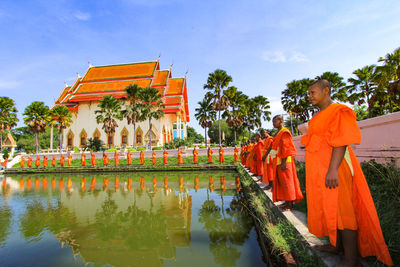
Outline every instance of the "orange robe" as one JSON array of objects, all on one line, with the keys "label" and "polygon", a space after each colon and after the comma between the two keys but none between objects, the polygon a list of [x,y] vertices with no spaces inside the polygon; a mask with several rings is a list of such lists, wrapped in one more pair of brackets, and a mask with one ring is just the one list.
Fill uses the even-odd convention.
[{"label": "orange robe", "polygon": [[[343,229],[358,230],[358,249],[362,257],[374,256],[387,265],[393,264],[388,250],[384,240],[376,210],[365,178],[360,165],[350,145],[361,143],[361,134],[356,121],[356,116],[353,110],[343,104],[331,104],[328,108],[316,114],[309,122],[308,133],[300,140],[306,148],[306,182],[308,213],[308,227],[310,232],[319,237],[328,236],[332,245],[336,246],[337,229]],[[332,148],[347,146],[344,158],[338,170],[339,180],[339,186],[334,189],[325,188],[325,177],[330,164]]]},{"label": "orange robe", "polygon": [[163,155],[163,164],[167,164],[167,159],[168,151],[164,150]]},{"label": "orange robe", "polygon": [[72,166],[72,155],[70,154],[68,155],[67,164],[68,166]]},{"label": "orange robe", "polygon": [[93,153],[91,153],[91,162],[92,166],[96,166],[96,161],[95,154]]},{"label": "orange robe", "polygon": [[22,169],[25,165],[25,161],[24,157],[21,157],[20,166]]},{"label": "orange robe", "polygon": [[28,168],[32,167],[32,159],[29,155],[28,157],[27,163],[27,167],[30,167]]},{"label": "orange robe", "polygon": [[[262,179],[263,183],[268,183],[273,180],[274,175],[273,174],[273,161],[271,156],[271,152],[270,154],[268,154],[264,162],[264,172],[263,177]],[[264,141],[264,149],[263,154],[264,156],[266,152],[273,142],[273,137],[269,136]]]},{"label": "orange robe", "polygon": [[140,154],[140,165],[144,165],[145,161],[144,155],[145,157],[144,151],[141,151]]},{"label": "orange robe", "polygon": [[39,167],[40,165],[40,156],[37,156],[35,164],[36,167]]},{"label": "orange robe", "polygon": [[132,152],[130,151],[128,151],[127,156],[127,160],[128,164],[132,164]]},{"label": "orange robe", "polygon": [[2,164],[2,166],[6,168],[7,167],[8,159],[7,157]]},{"label": "orange robe", "polygon": [[155,165],[157,161],[156,157],[156,153],[157,152],[153,151],[152,156],[152,164]]},{"label": "orange robe", "polygon": [[119,165],[119,152],[116,151],[114,154],[114,164],[115,166]]},{"label": "orange robe", "polygon": [[193,163],[197,164],[198,162],[198,149],[194,149],[193,152]]},{"label": "orange robe", "polygon": [[[284,200],[285,201],[293,201],[297,203],[304,198],[300,188],[300,184],[297,175],[296,169],[295,162],[293,157],[297,154],[292,138],[291,132],[286,128],[282,128],[277,134],[274,139],[272,150],[277,151],[277,156],[276,161],[274,165],[275,180],[273,188],[273,202]],[[283,158],[287,158],[286,163],[286,169],[284,170],[281,169],[280,165]]]},{"label": "orange robe", "polygon": [[255,170],[254,174],[255,174],[258,176],[262,176],[264,173],[264,165],[262,160],[264,147],[264,143],[263,140],[260,139],[256,144],[254,148],[254,170]]},{"label": "orange robe", "polygon": [[249,144],[247,148],[246,159],[246,165],[245,165],[246,167],[251,169],[253,165],[253,157],[252,153],[254,148],[254,145],[253,144]]},{"label": "orange robe", "polygon": [[107,166],[109,163],[109,161],[108,154],[104,154],[103,159],[103,166]]},{"label": "orange robe", "polygon": [[182,150],[178,150],[178,164],[182,164],[183,162],[183,156],[182,158],[183,151]]},{"label": "orange robe", "polygon": [[239,148],[235,148],[234,151],[234,162],[238,162],[239,160]]},{"label": "orange robe", "polygon": [[249,153],[247,159],[247,161],[248,167],[253,174],[257,173],[256,172],[255,159],[255,152],[256,144],[252,144],[249,149]]},{"label": "orange robe", "polygon": [[81,166],[86,166],[86,155],[83,153],[81,156]]},{"label": "orange robe", "polygon": [[46,156],[44,156],[43,161],[43,167],[47,167],[48,165],[48,157]]},{"label": "orange robe", "polygon": [[219,150],[219,163],[223,163],[224,161],[224,150],[225,149],[221,148]]},{"label": "orange robe", "polygon": [[246,164],[246,157],[245,157],[247,150],[247,145],[246,145],[242,147],[241,150],[241,163],[244,167]]},{"label": "orange robe", "polygon": [[208,151],[208,163],[213,163],[213,159],[212,154],[213,154],[213,150],[210,148]]},{"label": "orange robe", "polygon": [[54,168],[56,165],[56,156],[53,156],[52,158],[52,162],[51,163]]},{"label": "orange robe", "polygon": [[65,163],[65,157],[66,156],[62,155],[60,157],[60,166],[63,167],[64,167]]}]

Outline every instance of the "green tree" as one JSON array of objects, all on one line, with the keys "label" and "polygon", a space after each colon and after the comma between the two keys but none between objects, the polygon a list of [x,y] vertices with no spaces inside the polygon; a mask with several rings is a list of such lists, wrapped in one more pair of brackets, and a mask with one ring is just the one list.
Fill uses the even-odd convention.
[{"label": "green tree", "polygon": [[[100,109],[95,111],[97,123],[104,123],[102,128],[106,133],[108,138],[113,134],[118,126],[117,121],[114,119],[122,120],[123,116],[121,113],[121,102],[116,99],[113,95],[107,95],[102,99],[100,100],[98,106]],[[111,142],[108,142],[109,148],[111,147]]]},{"label": "green tree", "polygon": [[187,126],[187,139],[191,141],[193,143],[200,143],[203,139],[202,135],[198,133],[197,133],[195,129],[189,126]]},{"label": "green tree", "polygon": [[211,126],[214,120],[215,122],[216,116],[216,112],[212,109],[212,105],[210,100],[206,96],[203,100],[198,102],[199,107],[195,109],[196,113],[195,112],[195,117],[199,122],[200,126],[205,129],[204,136],[205,143],[207,146],[207,128],[211,127]]},{"label": "green tree", "polygon": [[294,80],[286,84],[286,89],[282,91],[282,95],[281,100],[283,108],[286,112],[291,113],[297,118],[304,122],[309,120],[312,114],[316,113],[316,108],[313,108],[308,98],[308,91],[309,87],[314,80],[308,79]]},{"label": "green tree", "polygon": [[141,114],[140,119],[142,120],[146,120],[146,118],[149,122],[149,148],[151,151],[152,143],[152,134],[151,125],[152,127],[151,120],[154,119],[159,119],[164,116],[164,112],[163,110],[165,107],[163,103],[162,96],[159,92],[157,88],[149,87],[145,87],[141,92],[140,98],[142,99],[143,103],[141,110]]},{"label": "green tree", "polygon": [[15,127],[18,121],[17,114],[18,111],[13,100],[8,97],[0,97],[0,151],[2,151],[2,135],[4,131],[8,131],[14,127]]},{"label": "green tree", "polygon": [[353,108],[355,112],[357,117],[357,121],[359,121],[367,119],[369,117],[369,113],[367,109],[367,106],[363,105],[360,106],[355,104]]},{"label": "green tree", "polygon": [[270,121],[271,120],[270,116],[271,114],[269,110],[270,109],[269,102],[267,98],[262,96],[257,96],[253,98],[251,98],[246,100],[244,105],[246,108],[243,126],[249,130],[249,132],[250,132],[255,129],[261,127],[262,123],[262,120],[266,120]]},{"label": "green tree", "polygon": [[36,155],[39,151],[39,143],[38,134],[45,132],[48,125],[51,119],[49,107],[42,102],[34,101],[30,105],[26,107],[23,114],[24,116],[24,122],[29,128],[31,132],[35,134],[35,139]]},{"label": "green tree", "polygon": [[336,72],[324,72],[321,76],[317,76],[316,79],[323,79],[328,80],[331,84],[331,98],[334,100],[345,102],[348,100],[347,97],[346,85],[343,78]]},{"label": "green tree", "polygon": [[136,134],[136,123],[140,122],[141,109],[143,108],[140,97],[141,93],[144,89],[142,88],[136,84],[131,84],[125,88],[127,104],[122,112],[123,116],[127,119],[128,124],[132,124],[133,126],[133,147],[136,147],[135,132]]},{"label": "green tree", "polygon": [[[232,77],[227,74],[224,70],[218,69],[211,73],[210,73],[208,77],[207,82],[204,86],[204,89],[208,89],[212,92],[214,100],[213,107],[214,110],[218,111],[218,122],[222,121],[221,120],[221,110],[227,109],[229,103],[228,99],[224,95],[224,88],[228,87],[230,82],[232,82]],[[219,124],[219,145],[221,145],[221,127]]]},{"label": "green tree", "polygon": [[61,105],[55,105],[50,111],[52,119],[51,122],[53,126],[54,124],[59,133],[59,146],[60,152],[61,154],[63,140],[62,139],[63,134],[63,130],[70,126],[72,122],[72,114],[68,108],[68,107]]}]

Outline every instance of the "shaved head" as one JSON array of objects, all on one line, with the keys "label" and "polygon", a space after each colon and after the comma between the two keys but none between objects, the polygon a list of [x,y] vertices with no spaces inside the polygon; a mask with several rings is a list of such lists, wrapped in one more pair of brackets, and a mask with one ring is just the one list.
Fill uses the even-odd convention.
[{"label": "shaved head", "polygon": [[322,90],[326,88],[330,89],[329,90],[330,93],[331,91],[331,84],[328,80],[324,79],[319,79],[315,81],[309,86],[311,87],[315,85],[318,86],[319,89]]},{"label": "shaved head", "polygon": [[283,116],[281,115],[277,115],[273,117],[273,120],[278,120],[283,121]]}]

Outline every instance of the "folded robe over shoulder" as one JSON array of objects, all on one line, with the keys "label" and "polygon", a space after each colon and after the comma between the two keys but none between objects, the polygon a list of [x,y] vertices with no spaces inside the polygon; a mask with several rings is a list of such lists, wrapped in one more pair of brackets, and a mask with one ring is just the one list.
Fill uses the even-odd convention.
[{"label": "folded robe over shoulder", "polygon": [[[355,227],[358,231],[358,243],[359,251],[362,257],[371,256],[376,256],[379,260],[388,265],[393,265],[388,249],[384,240],[376,210],[365,178],[360,165],[350,145],[361,143],[361,134],[356,121],[356,116],[353,110],[343,104],[331,104],[329,107],[315,115],[309,122],[308,133],[300,140],[306,148],[306,182],[308,213],[308,227],[310,232],[319,237],[328,236],[332,245],[336,246],[337,228],[352,229],[351,221],[351,214],[354,214],[356,223]],[[330,189],[325,186],[325,178],[329,167],[333,147],[340,147],[347,146],[345,156],[339,168],[339,186],[334,189]],[[350,203],[345,204],[342,197],[344,185],[340,183],[342,179],[352,183],[350,194]],[[349,226],[346,228],[346,221]]]}]

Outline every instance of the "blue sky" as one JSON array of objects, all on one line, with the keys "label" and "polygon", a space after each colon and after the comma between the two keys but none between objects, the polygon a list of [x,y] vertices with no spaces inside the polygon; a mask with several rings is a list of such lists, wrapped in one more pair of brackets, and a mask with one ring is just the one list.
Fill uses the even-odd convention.
[{"label": "blue sky", "polygon": [[[375,1],[267,1],[245,1],[139,0],[45,1],[1,0],[0,5],[0,95],[14,98],[20,113],[19,127],[23,125],[21,112],[33,101],[43,101],[51,107],[64,86],[64,81],[71,85],[78,74],[84,74],[90,61],[93,66],[156,60],[161,52],[161,69],[167,69],[173,64],[173,77],[182,77],[188,70],[188,89],[191,126],[202,132],[194,117],[194,110],[204,94],[203,86],[209,73],[218,68],[226,70],[233,78],[233,84],[249,96],[263,95],[269,98],[273,114],[283,113],[280,103],[280,92],[285,89],[285,84],[295,79],[312,78],[326,71],[336,71],[347,79],[355,69],[377,62],[378,58],[400,46],[400,5],[395,0]],[[271,127],[271,123],[264,123],[264,127]]]}]

